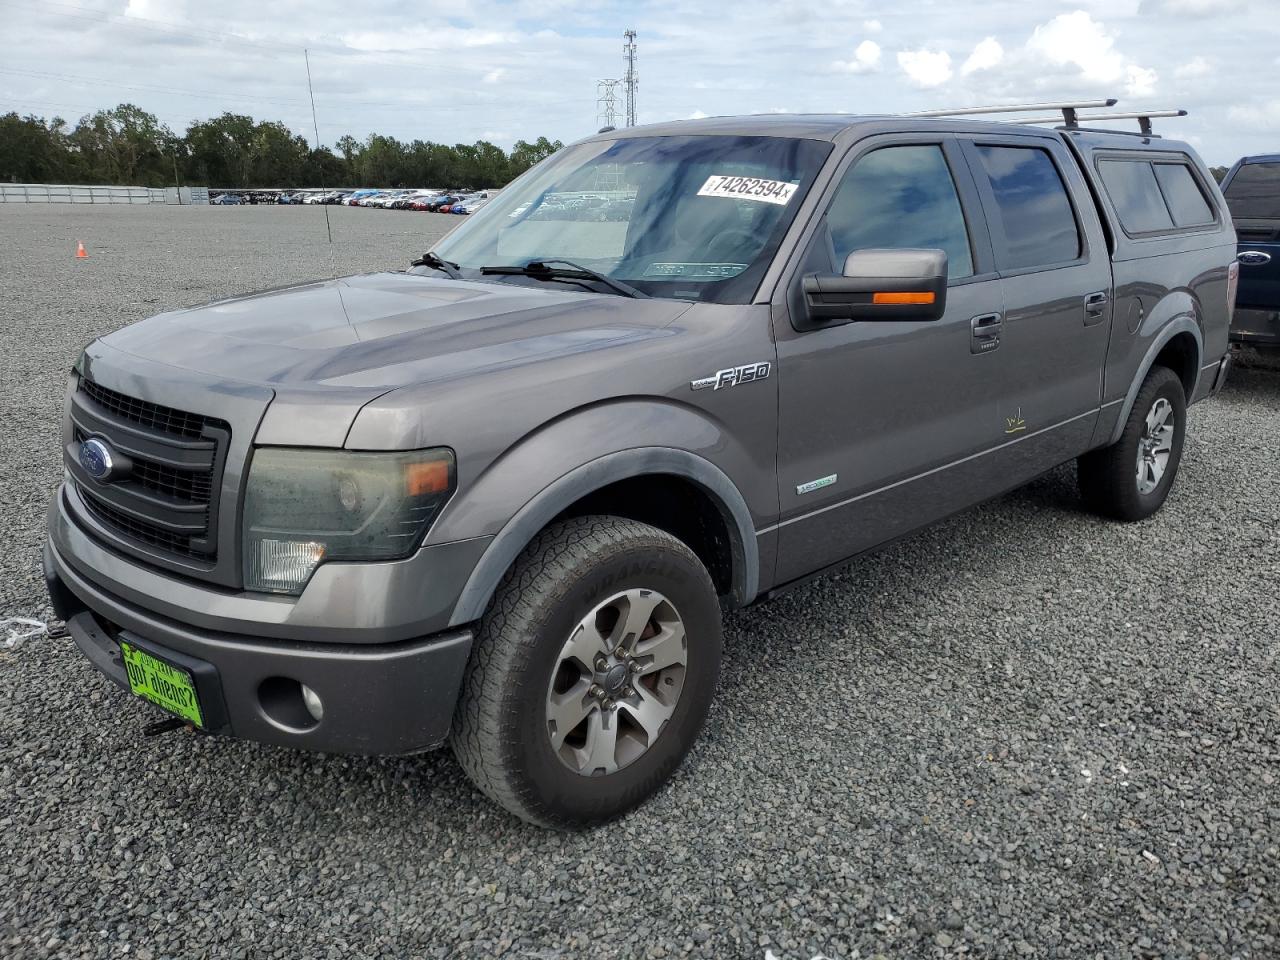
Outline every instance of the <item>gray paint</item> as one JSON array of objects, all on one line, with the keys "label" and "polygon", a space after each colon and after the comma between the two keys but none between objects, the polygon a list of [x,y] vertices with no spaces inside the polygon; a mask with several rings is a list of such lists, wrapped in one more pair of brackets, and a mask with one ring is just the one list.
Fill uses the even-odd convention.
[{"label": "gray paint", "polygon": [[450,625],[462,625],[479,618],[503,575],[528,543],[551,520],[581,498],[616,481],[642,475],[673,475],[692,480],[715,498],[723,508],[723,518],[731,535],[734,558],[734,601],[741,606],[757,596],[759,581],[759,562],[755,532],[747,505],[731,480],[712,463],[683,450],[668,448],[634,448],[600,457],[560,477],[526,504],[501,530],[475,568],[460,595]]},{"label": "gray paint", "polygon": [[[219,557],[210,569],[125,542],[86,516],[71,485],[51,503],[49,567],[54,589],[162,644],[209,659],[230,675],[295,663],[305,670],[322,646],[322,682],[345,656],[364,664],[436,631],[477,620],[508,566],[543,525],[582,496],[618,480],[652,473],[683,478],[711,496],[732,534],[734,561],[730,603],[739,604],[1004,491],[1115,436],[1152,361],[1169,338],[1185,331],[1195,339],[1201,376],[1193,401],[1220,384],[1217,363],[1227,350],[1226,278],[1235,243],[1223,202],[1198,157],[1176,142],[970,121],[818,116],[712,119],[609,132],[598,139],[671,133],[769,134],[825,140],[835,145],[748,306],[599,296],[568,285],[453,281],[424,268],[310,284],[166,314],[112,334],[88,348],[84,373],[105,386],[146,401],[223,418],[232,424],[218,520]],[[240,588],[239,513],[254,444],[394,450],[447,446],[456,452],[458,487],[413,557],[395,563],[323,564],[298,599],[247,593]],[[899,143],[937,143],[949,159],[970,229],[975,275],[948,283],[944,316],[932,321],[797,323],[803,275],[819,270],[823,215],[840,177],[869,149]],[[1078,261],[1049,269],[999,271],[989,187],[970,171],[974,143],[1036,144],[1052,153],[1072,196],[1085,246]],[[1219,215],[1214,226],[1158,238],[1130,238],[1118,229],[1092,166],[1095,151],[1116,149],[1191,156]],[[770,376],[718,390],[690,388],[730,366],[770,363]],[[971,318],[994,312],[1004,321],[998,349],[971,353]],[[245,715],[245,735],[294,742]],[[1086,317],[1084,297],[1102,292],[1109,307]],[[466,644],[455,636],[445,676]],[[397,682],[370,667],[366,682]],[[234,710],[253,712],[242,689]]]}]

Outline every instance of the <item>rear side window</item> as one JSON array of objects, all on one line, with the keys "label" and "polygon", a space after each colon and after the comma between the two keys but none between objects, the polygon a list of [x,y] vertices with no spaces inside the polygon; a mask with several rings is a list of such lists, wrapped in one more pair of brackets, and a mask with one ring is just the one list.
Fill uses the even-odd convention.
[{"label": "rear side window", "polygon": [[1154,163],[1156,177],[1174,223],[1179,228],[1212,224],[1215,220],[1214,214],[1190,168],[1184,163]]},{"label": "rear side window", "polygon": [[972,257],[964,218],[954,181],[942,149],[935,145],[905,145],[878,149],[859,159],[840,184],[826,216],[834,250],[836,270],[841,269],[848,254],[856,250],[874,248],[942,248],[948,255],[948,277],[957,278],[973,275]]},{"label": "rear side window", "polygon": [[1232,215],[1239,218],[1280,219],[1280,162],[1254,162],[1240,166],[1226,188],[1225,196]]},{"label": "rear side window", "polygon": [[1007,247],[1001,266],[1009,270],[1066,263],[1078,259],[1082,250],[1079,230],[1064,182],[1048,152],[1037,147],[979,146],[977,150],[994,194]]},{"label": "rear side window", "polygon": [[1128,234],[1146,233],[1173,230],[1174,222],[1163,198],[1151,164],[1147,161],[1125,160],[1103,160],[1098,162],[1098,169],[1105,188],[1123,227]]},{"label": "rear side window", "polygon": [[1100,177],[1124,230],[1131,235],[1158,233],[1213,224],[1216,216],[1188,164],[1179,162],[1154,162],[1139,158],[1099,159],[1097,164]]}]

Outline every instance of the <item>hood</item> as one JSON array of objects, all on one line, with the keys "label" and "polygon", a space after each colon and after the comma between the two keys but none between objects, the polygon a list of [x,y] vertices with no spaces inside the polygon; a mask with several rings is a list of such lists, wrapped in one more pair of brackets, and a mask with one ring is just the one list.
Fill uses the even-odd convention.
[{"label": "hood", "polygon": [[685,302],[591,294],[557,282],[539,286],[454,280],[409,272],[371,274],[290,287],[155,316],[109,335],[103,341],[119,350],[214,377],[263,384],[283,393],[327,387],[372,393],[614,346],[662,335],[660,330],[691,306]]}]

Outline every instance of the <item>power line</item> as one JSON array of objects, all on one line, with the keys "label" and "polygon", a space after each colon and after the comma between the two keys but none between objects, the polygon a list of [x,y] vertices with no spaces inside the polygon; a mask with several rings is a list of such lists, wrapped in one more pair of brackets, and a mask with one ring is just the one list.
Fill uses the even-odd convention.
[{"label": "power line", "polygon": [[616,127],[618,115],[617,86],[621,81],[617,79],[602,79],[597,82],[597,128]]}]

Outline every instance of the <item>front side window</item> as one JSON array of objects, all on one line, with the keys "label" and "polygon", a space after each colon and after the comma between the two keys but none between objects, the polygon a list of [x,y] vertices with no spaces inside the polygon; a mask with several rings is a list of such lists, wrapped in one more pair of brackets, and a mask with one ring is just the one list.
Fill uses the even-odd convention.
[{"label": "front side window", "polygon": [[532,261],[570,260],[655,296],[729,303],[749,302],[806,193],[832,149],[830,143],[786,137],[697,135],[640,137],[582,143],[561,151],[508,186],[434,249],[441,258],[459,264],[465,277],[479,277],[483,266],[521,267]]},{"label": "front side window", "polygon": [[860,158],[844,177],[832,201],[827,217],[837,271],[842,267],[848,254],[856,250],[878,248],[940,248],[948,254],[948,277],[957,278],[973,275],[973,263],[967,230],[957,190],[942,148],[936,145],[905,145],[880,148]]},{"label": "front side window", "polygon": [[1280,162],[1251,162],[1240,166],[1226,188],[1225,197],[1232,216],[1244,219],[1280,219]]},{"label": "front side window", "polygon": [[1079,230],[1065,185],[1049,153],[1039,147],[987,146],[978,146],[977,151],[993,192],[1006,245],[1001,267],[1008,269],[1019,269],[1068,263],[1081,257],[1082,245]]}]

